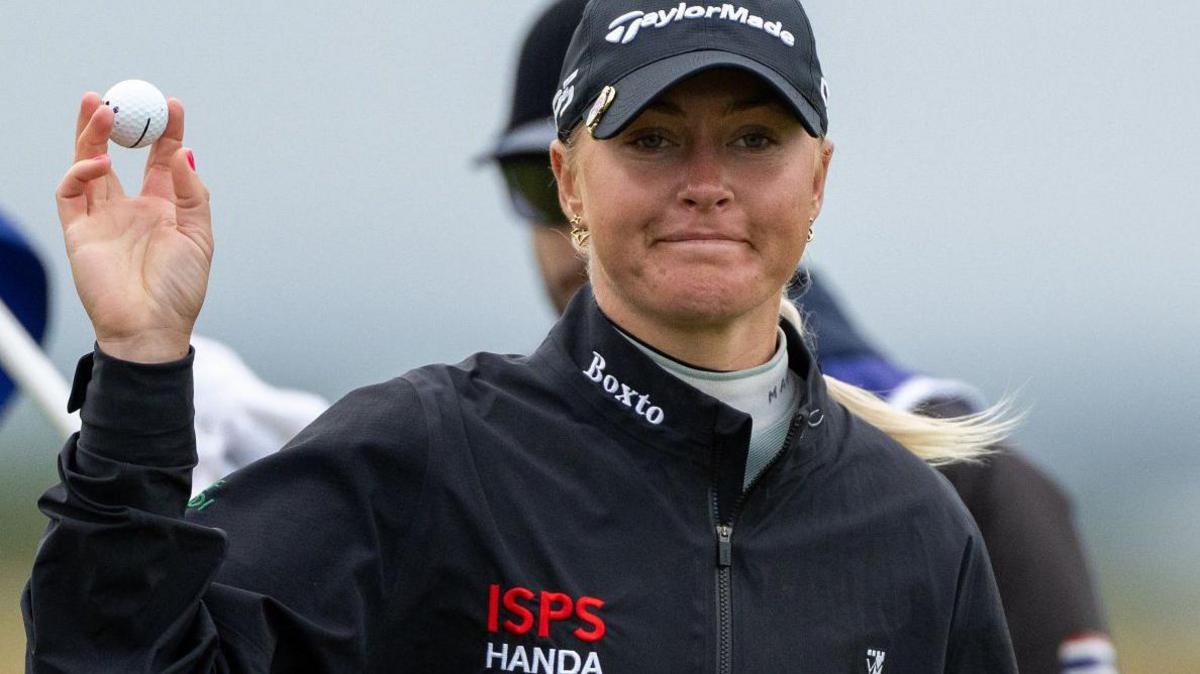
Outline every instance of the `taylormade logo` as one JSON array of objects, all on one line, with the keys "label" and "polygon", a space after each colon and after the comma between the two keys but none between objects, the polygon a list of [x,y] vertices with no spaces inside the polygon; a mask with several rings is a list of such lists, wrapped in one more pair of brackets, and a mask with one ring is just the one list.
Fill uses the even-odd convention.
[{"label": "taylormade logo", "polygon": [[636,38],[642,28],[661,28],[673,22],[678,22],[687,19],[717,19],[735,22],[761,30],[779,39],[786,45],[792,48],[795,44],[795,37],[790,31],[784,30],[781,21],[768,21],[759,16],[750,13],[747,8],[726,3],[719,6],[705,5],[690,5],[681,2],[678,6],[670,9],[647,12],[636,10],[628,12],[613,20],[609,25],[610,32],[605,36],[608,42],[616,44],[628,44]]}]

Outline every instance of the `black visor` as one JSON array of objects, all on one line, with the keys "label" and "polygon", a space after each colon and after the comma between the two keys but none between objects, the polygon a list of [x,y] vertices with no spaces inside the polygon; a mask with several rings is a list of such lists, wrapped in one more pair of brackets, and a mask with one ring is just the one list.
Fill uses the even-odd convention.
[{"label": "black visor", "polygon": [[761,77],[792,108],[810,135],[816,137],[821,135],[821,115],[810,102],[783,77],[757,61],[730,52],[710,50],[685,53],[657,61],[631,73],[614,83],[615,96],[592,129],[593,138],[606,139],[617,135],[660,95],[675,85],[699,73],[717,68],[728,67],[744,70]]}]

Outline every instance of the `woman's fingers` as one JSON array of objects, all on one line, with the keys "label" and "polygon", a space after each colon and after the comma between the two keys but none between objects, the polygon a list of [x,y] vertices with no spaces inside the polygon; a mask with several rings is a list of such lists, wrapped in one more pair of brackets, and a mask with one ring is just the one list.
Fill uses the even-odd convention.
[{"label": "woman's fingers", "polygon": [[191,149],[180,147],[171,158],[171,171],[172,185],[175,195],[176,219],[181,232],[193,239],[211,259],[213,246],[209,191],[195,170],[195,159]]},{"label": "woman's fingers", "polygon": [[[79,133],[76,139],[74,160],[77,162],[108,154],[108,139],[114,123],[114,114],[111,107],[101,104],[98,95],[95,100],[95,106],[83,129]],[[109,169],[102,180],[89,183],[87,196],[94,201],[101,201],[124,194],[115,174]],[[86,107],[91,107],[90,97],[86,95],[81,105],[81,117]]]},{"label": "woman's fingers", "polygon": [[92,117],[94,112],[101,104],[101,99],[99,94],[90,90],[84,94],[80,105],[80,109],[77,118],[75,133],[75,138],[77,142],[79,137]]},{"label": "woman's fingers", "polygon": [[171,165],[173,156],[182,146],[184,131],[184,107],[178,99],[168,97],[168,121],[162,137],[152,144],[147,159],[143,181],[142,194],[170,200],[174,198],[172,187],[173,182]]},{"label": "woman's fingers", "polygon": [[171,158],[171,174],[176,200],[176,209],[187,210],[192,210],[202,207],[207,208],[209,197],[208,191],[195,170],[195,158],[192,150],[180,147]]},{"label": "woman's fingers", "polygon": [[110,169],[110,159],[106,154],[76,162],[67,172],[56,191],[56,201],[61,222],[64,227],[79,218],[87,215],[89,206],[88,187],[92,182],[103,178]]},{"label": "woman's fingers", "polygon": [[[107,153],[109,136],[113,127],[114,119],[114,113],[110,107],[100,104],[94,108],[83,129],[77,134],[75,149],[74,161],[79,161]],[[80,110],[87,105],[86,99]]]}]

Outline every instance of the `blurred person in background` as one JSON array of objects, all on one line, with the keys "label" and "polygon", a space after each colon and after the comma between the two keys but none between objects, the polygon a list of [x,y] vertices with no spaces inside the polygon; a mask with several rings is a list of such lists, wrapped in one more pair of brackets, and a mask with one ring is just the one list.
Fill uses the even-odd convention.
[{"label": "blurred person in background", "polygon": [[[790,663],[826,672],[862,665],[928,671],[1016,671],[1004,619],[980,534],[961,503],[925,464],[975,458],[1009,428],[989,414],[947,422],[895,410],[855,387],[821,375],[804,344],[802,320],[784,295],[820,209],[831,151],[813,37],[799,4],[746,3],[756,14],[778,13],[766,25],[692,12],[632,50],[614,51],[606,12],[621,13],[617,3],[591,3],[561,77],[579,93],[560,97],[552,162],[575,245],[589,254],[592,284],[580,290],[543,346],[528,358],[480,354],[458,366],[430,366],[346,397],[281,451],[236,473],[183,513],[195,447],[191,415],[191,330],[204,299],[213,248],[208,195],[183,140],[182,106],[173,99],[167,131],[150,152],[141,196],[125,197],[104,151],[113,116],[91,93],[81,102],[75,161],[56,193],[76,286],[96,330],[97,349],[77,372],[75,397],[84,425],[59,456],[62,481],[39,502],[51,521],[23,599],[30,669],[213,670],[268,669],[471,671],[483,667],[525,672],[548,645],[562,671],[601,672],[598,653],[613,671],[664,671],[671,668],[770,671]],[[660,247],[626,230],[656,221],[657,213],[698,230],[659,233]],[[652,121],[687,136],[695,152],[674,153]],[[670,282],[636,273],[644,265],[660,270]],[[736,405],[743,384],[758,404]],[[680,45],[707,45],[699,59]],[[725,237],[711,244],[718,219]]]},{"label": "blurred person in background", "polygon": [[320,396],[309,392],[272,386],[261,379],[230,346],[210,337],[193,335],[191,343],[196,353],[193,368],[196,442],[198,461],[192,476],[191,492],[193,497],[228,474],[278,450],[329,407],[329,402]]},{"label": "blurred person in background", "polygon": [[[1021,671],[1030,674],[1109,674],[1115,671],[1115,652],[1107,636],[1106,623],[1066,493],[1048,476],[1012,447],[1004,446],[983,462],[956,464],[940,467],[974,516],[987,543]],[[587,277],[586,259],[574,249],[545,150],[555,138],[554,120],[545,104],[556,92],[562,61],[587,0],[561,0],[548,6],[529,28],[519,55],[507,126],[485,158],[498,165],[514,212],[526,222],[545,293],[560,314]],[[894,362],[857,329],[828,288],[825,274],[801,270],[788,294],[802,311],[822,372],[877,394],[896,408],[949,418],[982,410],[984,397],[973,387],[956,380],[933,377]]]}]

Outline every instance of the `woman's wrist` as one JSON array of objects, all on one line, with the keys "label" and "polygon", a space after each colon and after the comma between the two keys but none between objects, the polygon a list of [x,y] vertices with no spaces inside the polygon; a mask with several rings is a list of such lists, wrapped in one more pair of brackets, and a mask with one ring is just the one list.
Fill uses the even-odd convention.
[{"label": "woman's wrist", "polygon": [[190,334],[172,333],[147,333],[124,338],[102,338],[98,336],[96,342],[99,350],[109,357],[129,362],[143,364],[155,364],[171,362],[182,359],[188,354],[190,346]]}]

